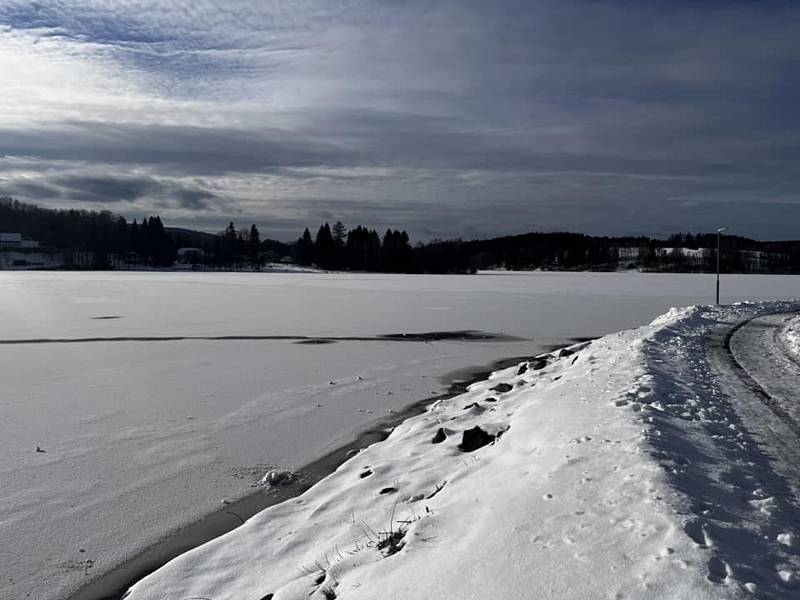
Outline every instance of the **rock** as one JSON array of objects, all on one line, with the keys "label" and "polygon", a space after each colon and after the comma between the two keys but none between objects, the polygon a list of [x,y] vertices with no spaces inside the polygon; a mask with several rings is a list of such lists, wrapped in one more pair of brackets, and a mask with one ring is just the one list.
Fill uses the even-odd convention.
[{"label": "rock", "polygon": [[359,475],[362,479],[372,475],[372,471],[369,469],[368,469],[364,471]]},{"label": "rock", "polygon": [[446,440],[447,436],[444,431],[443,428],[439,428],[436,433],[432,440],[432,444],[437,444],[442,442]]},{"label": "rock", "polygon": [[547,365],[547,360],[543,358],[540,358],[535,360],[536,361],[531,364],[530,362],[532,370],[540,370],[546,367]]},{"label": "rock", "polygon": [[500,393],[504,393],[509,391],[513,389],[511,385],[506,383],[500,383],[495,386],[489,389],[496,391]]},{"label": "rock", "polygon": [[517,372],[518,376],[522,375],[527,372],[528,368],[528,363],[522,363],[519,368]]},{"label": "rock", "polygon": [[478,426],[475,426],[474,428],[464,431],[462,435],[462,440],[458,447],[461,450],[465,452],[471,452],[491,443],[494,441],[496,436],[489,434]]},{"label": "rock", "polygon": [[497,398],[493,397],[489,397],[485,399],[485,402],[493,403],[497,402]]},{"label": "rock", "polygon": [[384,487],[386,488],[382,488],[379,492],[380,495],[386,494],[393,493],[397,491],[397,487]]},{"label": "rock", "polygon": [[35,448],[35,451],[38,453],[45,453],[45,449],[44,451],[40,446],[37,445]]},{"label": "rock", "polygon": [[296,475],[289,471],[271,470],[264,475],[259,482],[259,485],[268,485],[272,487],[280,485],[285,485],[296,480]]}]

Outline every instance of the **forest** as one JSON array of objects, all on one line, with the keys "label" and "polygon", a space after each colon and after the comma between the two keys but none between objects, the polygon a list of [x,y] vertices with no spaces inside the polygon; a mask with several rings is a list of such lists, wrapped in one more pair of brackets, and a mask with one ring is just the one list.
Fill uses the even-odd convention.
[{"label": "forest", "polygon": [[[482,269],[615,271],[630,269],[671,272],[708,272],[716,270],[716,233],[678,233],[666,238],[593,236],[567,232],[536,232],[479,240],[437,240],[413,245],[406,231],[389,228],[381,235],[377,230],[359,225],[349,229],[341,222],[320,225],[314,236],[307,227],[296,242],[288,243],[264,237],[255,223],[239,229],[232,221],[222,232],[215,234],[164,226],[158,214],[129,221],[108,211],[55,210],[0,197],[0,232],[14,232],[37,241],[49,252],[86,253],[93,257],[87,267],[102,269],[122,264],[128,267],[170,267],[178,261],[196,268],[235,270],[260,270],[267,264],[288,263],[328,270],[409,273],[472,273]],[[721,238],[720,267],[723,272],[760,273],[800,273],[800,241],[759,241],[739,236],[726,235]]]}]

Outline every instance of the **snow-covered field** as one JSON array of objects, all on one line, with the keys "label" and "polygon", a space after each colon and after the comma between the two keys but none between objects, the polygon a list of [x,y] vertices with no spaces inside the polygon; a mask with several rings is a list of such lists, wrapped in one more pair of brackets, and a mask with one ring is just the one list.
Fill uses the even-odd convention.
[{"label": "snow-covered field", "polygon": [[[238,529],[180,557],[133,587],[127,600],[152,600],[165,598],[256,599],[492,598],[503,599],[669,598],[674,599],[796,598],[800,580],[800,545],[797,500],[771,466],[772,458],[742,423],[730,399],[715,385],[706,355],[706,339],[713,327],[772,310],[800,309],[799,303],[673,310],[644,327],[615,334],[494,373],[489,380],[472,385],[466,394],[434,404],[427,413],[405,421],[386,441],[369,447],[299,498],[265,510]],[[473,444],[476,427],[485,439]]]},{"label": "snow-covered field", "polygon": [[[0,342],[0,355],[1,407],[5,418],[0,421],[0,598],[58,598],[127,559],[167,533],[221,507],[221,500],[244,497],[264,472],[275,467],[294,470],[346,442],[368,424],[415,401],[443,392],[442,376],[458,368],[486,364],[503,357],[536,355],[549,345],[576,337],[595,336],[644,323],[673,306],[711,302],[713,278],[694,275],[495,273],[459,277],[315,274],[97,273],[0,273]],[[732,276],[723,279],[723,301],[796,297],[798,277]],[[478,330],[515,336],[522,339],[413,341],[366,339],[386,334]],[[305,344],[303,338],[340,337],[334,344]]]}]

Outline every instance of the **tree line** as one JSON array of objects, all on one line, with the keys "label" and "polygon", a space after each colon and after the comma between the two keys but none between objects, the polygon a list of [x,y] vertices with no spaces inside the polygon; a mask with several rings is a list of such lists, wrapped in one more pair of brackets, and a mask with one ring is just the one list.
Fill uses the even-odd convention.
[{"label": "tree line", "polygon": [[[607,271],[626,269],[636,269],[655,272],[713,272],[716,268],[716,233],[678,233],[665,239],[627,236],[615,237],[593,236],[567,232],[529,233],[483,240],[464,241],[460,240],[434,241],[417,249],[418,260],[432,272],[473,272],[479,269],[505,268],[512,270],[584,270]],[[800,273],[800,241],[759,241],[739,236],[727,235],[722,238],[720,265],[723,272],[756,273]]]},{"label": "tree line", "polygon": [[[374,229],[359,225],[350,229],[340,222],[321,225],[313,237],[308,227],[295,243],[286,243],[265,238],[257,225],[238,229],[233,222],[217,234],[165,227],[157,214],[130,222],[107,211],[53,210],[19,202],[10,198],[0,198],[0,231],[21,233],[52,250],[91,253],[93,268],[108,268],[112,265],[111,256],[124,257],[124,262],[161,267],[173,265],[179,248],[193,247],[202,250],[192,261],[210,268],[231,269],[260,269],[264,263],[285,260],[307,266],[336,270],[424,273],[468,273],[483,269],[606,270],[633,269],[676,272],[708,272],[716,269],[716,233],[681,233],[662,239],[639,236],[603,237],[566,232],[540,233],[536,232],[481,240],[439,240],[412,245],[406,230],[387,229],[382,236]],[[758,241],[739,236],[725,235],[720,260],[724,272],[762,273],[800,273],[800,241]]]},{"label": "tree line", "polygon": [[140,224],[135,219],[131,224],[123,217],[115,215],[109,211],[91,211],[71,209],[53,210],[19,202],[10,198],[0,198],[0,228],[5,232],[21,233],[40,242],[42,246],[53,250],[90,253],[93,257],[92,266],[96,268],[110,268],[109,255],[128,255],[133,253],[141,258],[141,262],[155,266],[168,266],[174,262],[176,253],[175,240],[166,232],[159,216],[144,217]]},{"label": "tree line", "polygon": [[382,238],[375,229],[369,229],[360,225],[348,231],[344,224],[338,222],[332,227],[327,223],[321,225],[313,239],[307,227],[295,245],[294,256],[299,264],[308,266],[313,265],[326,269],[339,269],[361,271],[396,272],[412,272],[417,270],[408,234],[404,231],[387,229]]}]

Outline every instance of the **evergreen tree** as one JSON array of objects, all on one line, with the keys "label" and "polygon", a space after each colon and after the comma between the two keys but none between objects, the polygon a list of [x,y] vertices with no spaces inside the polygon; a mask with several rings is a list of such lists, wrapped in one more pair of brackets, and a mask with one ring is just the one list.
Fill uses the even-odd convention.
[{"label": "evergreen tree", "polygon": [[339,248],[343,248],[345,245],[347,232],[346,228],[341,221],[337,221],[332,229],[332,235],[334,240],[336,244]]},{"label": "evergreen tree", "polygon": [[332,236],[331,229],[327,222],[319,228],[315,241],[315,255],[317,265],[323,268],[332,268],[335,266],[336,252],[336,244]]},{"label": "evergreen tree", "polygon": [[232,267],[236,257],[238,242],[239,238],[234,223],[231,221],[224,231],[220,235],[220,241],[219,248],[217,252],[217,259],[221,265],[230,268]]},{"label": "evergreen tree", "polygon": [[296,257],[297,261],[300,265],[309,266],[313,263],[314,257],[314,243],[308,228],[305,228],[302,237],[298,240],[296,250]]},{"label": "evergreen tree", "polygon": [[247,250],[251,265],[255,268],[260,268],[259,254],[261,247],[260,233],[256,225],[252,224],[248,234],[247,245]]}]

